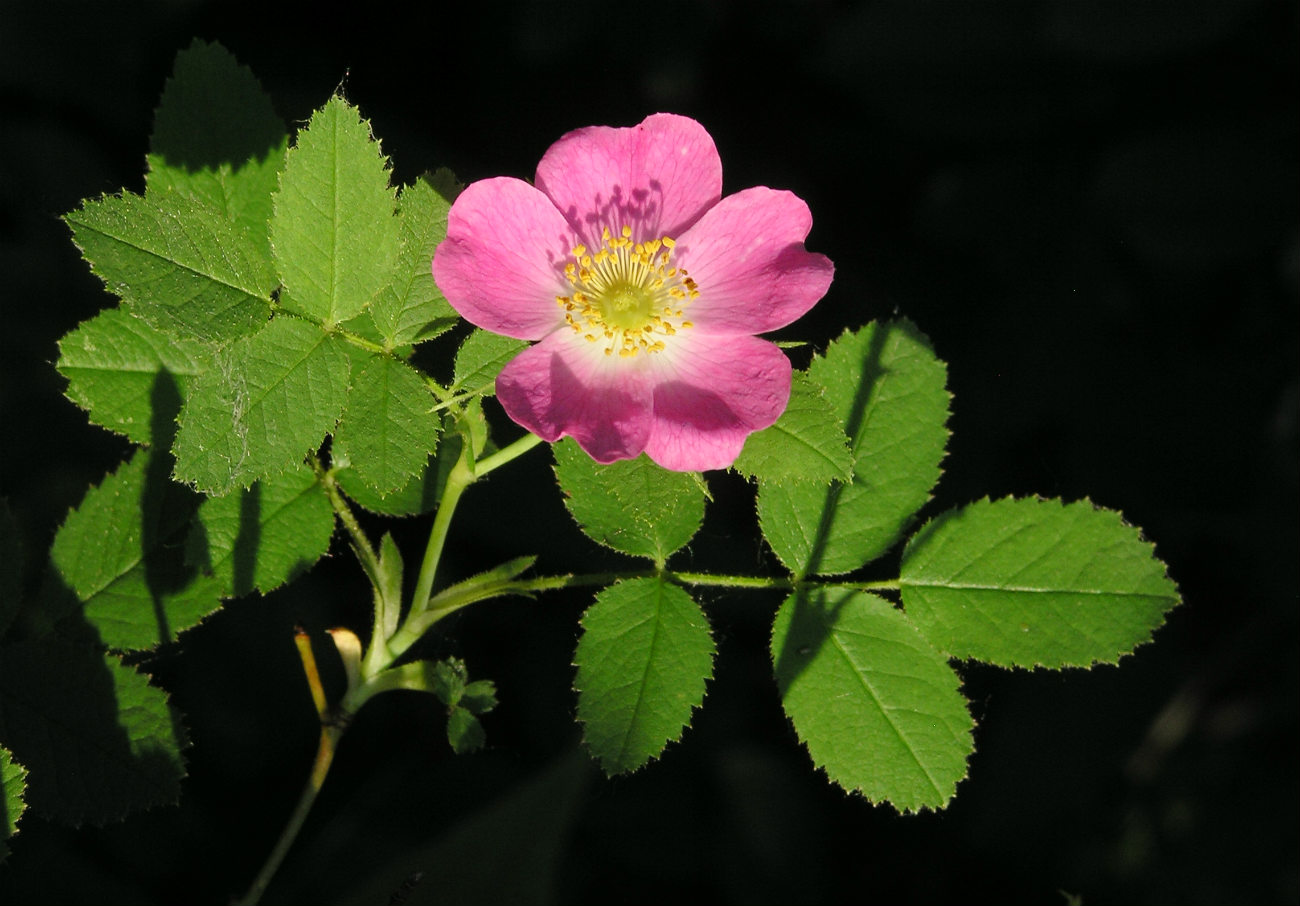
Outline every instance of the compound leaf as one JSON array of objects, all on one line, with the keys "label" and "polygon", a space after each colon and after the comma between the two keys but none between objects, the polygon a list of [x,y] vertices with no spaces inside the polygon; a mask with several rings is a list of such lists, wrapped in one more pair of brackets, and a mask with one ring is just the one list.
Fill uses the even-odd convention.
[{"label": "compound leaf", "polygon": [[903,812],[942,808],[954,796],[957,783],[966,776],[966,761],[973,748],[973,723],[959,689],[960,681],[942,654],[933,649],[904,615],[887,601],[869,593],[843,590],[794,593],[783,602],[775,619],[771,647],[775,673],[784,708],[815,764],[834,782],[847,790],[860,792],[873,802],[888,801]]},{"label": "compound leaf", "polygon": [[258,244],[269,260],[270,250],[267,227],[271,212],[271,199],[287,146],[287,131],[255,77],[221,46],[197,40],[177,55],[173,75],[167,80],[156,112],[148,162],[146,197],[175,193],[203,203],[221,212]]},{"label": "compound leaf", "polygon": [[346,399],[350,362],[344,344],[309,322],[279,316],[258,333],[236,343],[216,356],[211,367],[196,380],[182,411],[175,447],[177,478],[217,497],[289,468],[321,444],[326,433],[333,429]]},{"label": "compound leaf", "polygon": [[277,282],[263,249],[225,216],[225,212],[178,193],[142,197],[127,193],[84,202],[82,208],[65,215],[79,249],[108,289],[131,304],[132,311],[169,334],[221,344],[259,329],[270,315],[269,300]]},{"label": "compound leaf", "polygon": [[848,436],[853,458],[853,483],[827,487],[810,482],[759,480],[758,509],[763,534],[786,567],[800,575],[832,575],[851,571],[880,556],[898,541],[916,511],[926,503],[939,476],[946,443],[949,395],[945,389],[946,369],[930,348],[928,340],[907,320],[870,324],[856,332],[846,332],[809,365],[808,377],[824,390]]},{"label": "compound leaf", "polygon": [[582,618],[583,633],[575,653],[578,718],[583,725],[586,744],[608,775],[634,770],[660,754],[668,743],[678,740],[704,696],[706,683],[711,677],[715,648],[707,619],[698,605],[684,590],[657,577],[624,581],[602,590]]},{"label": "compound leaf", "polygon": [[485,396],[495,396],[495,379],[505,365],[527,346],[526,342],[492,333],[476,328],[466,339],[457,353],[451,389],[459,393],[481,394]]},{"label": "compound leaf", "polygon": [[358,111],[336,95],[314,114],[296,138],[294,147],[288,152],[278,191],[274,197],[270,231],[275,266],[287,291],[281,302],[287,308],[330,327],[357,316],[391,279],[399,248],[399,230],[394,214],[395,194],[389,182],[388,162]]},{"label": "compound leaf", "polygon": [[905,547],[900,576],[902,600],[910,618],[933,645],[953,657],[1009,666],[1086,667],[1098,662],[1112,664],[1147,640],[1181,598],[1150,544],[1116,512],[1097,508],[1087,501],[1065,504],[1059,500],[1009,499],[985,500],[941,514],[921,528]]},{"label": "compound leaf", "polygon": [[440,420],[433,411],[433,399],[421,376],[409,365],[385,355],[374,355],[353,377],[337,436],[345,446],[356,475],[382,497],[401,489],[424,469],[437,445]]},{"label": "compound leaf", "polygon": [[570,438],[553,445],[556,476],[565,495],[565,504],[583,532],[599,543],[634,556],[649,557],[660,563],[691,540],[704,519],[705,491],[692,474],[668,471],[655,464],[645,456],[604,465],[596,463]]},{"label": "compound leaf", "polygon": [[150,648],[171,639],[219,607],[222,589],[217,581],[201,575],[184,561],[183,539],[200,498],[169,479],[170,459],[165,453],[138,451],[133,458],[91,490],[58,530],[51,551],[51,564],[58,575],[83,604],[85,619],[96,628],[103,643],[113,649],[126,650]]},{"label": "compound leaf", "polygon": [[459,316],[442,295],[432,278],[431,262],[435,249],[445,236],[451,200],[440,195],[430,180],[423,178],[403,189],[398,200],[397,222],[400,235],[399,255],[393,277],[369,308],[369,314],[385,346],[390,349],[431,339],[446,331],[457,323]]},{"label": "compound leaf", "polygon": [[814,383],[802,372],[794,372],[790,400],[784,412],[775,424],[750,436],[733,467],[746,476],[773,482],[815,482],[823,489],[832,479],[848,483],[853,480],[853,460],[841,422],[822,387]]},{"label": "compound leaf", "polygon": [[315,473],[302,464],[287,471],[258,481],[249,488],[218,498],[209,498],[201,504],[186,543],[186,562],[218,581],[224,598],[244,595],[255,589],[265,594],[311,568],[327,552],[334,528],[334,512],[324,489]]},{"label": "compound leaf", "polygon": [[56,367],[69,381],[67,396],[87,411],[91,421],[141,444],[159,443],[168,448],[175,433],[175,419],[190,383],[206,364],[210,349],[196,340],[168,336],[120,307],[103,311],[65,336],[59,343],[60,357]]}]

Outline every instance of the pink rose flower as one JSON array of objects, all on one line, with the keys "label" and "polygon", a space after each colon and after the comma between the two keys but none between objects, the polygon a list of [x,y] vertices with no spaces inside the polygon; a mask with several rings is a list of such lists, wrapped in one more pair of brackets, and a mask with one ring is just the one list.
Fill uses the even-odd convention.
[{"label": "pink rose flower", "polygon": [[783,327],[803,315],[825,294],[833,277],[833,263],[803,247],[812,222],[807,204],[791,193],[758,186],[721,198],[721,161],[711,138],[698,121],[659,113],[630,128],[591,127],[569,132],[548,149],[538,165],[535,186],[514,178],[491,178],[469,185],[450,208],[447,236],[431,262],[434,278],[450,304],[468,321],[493,333],[536,342],[506,365],[496,380],[497,398],[513,420],[550,443],[569,435],[599,463],[646,455],[668,470],[691,471],[731,466],[749,434],[773,424],[788,405],[792,367],[780,348],[753,335]]}]

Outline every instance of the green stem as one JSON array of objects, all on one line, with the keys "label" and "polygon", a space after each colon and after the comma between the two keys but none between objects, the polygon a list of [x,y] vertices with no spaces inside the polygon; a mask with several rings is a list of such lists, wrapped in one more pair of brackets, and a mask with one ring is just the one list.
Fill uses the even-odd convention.
[{"label": "green stem", "polygon": [[481,477],[518,457],[543,442],[539,436],[529,433],[504,448],[476,462],[473,468],[475,477]]},{"label": "green stem", "polygon": [[348,533],[354,550],[364,570],[374,586],[378,589],[380,572],[379,559],[373,547],[364,533],[347,502],[343,497],[338,487],[332,470],[326,470],[316,458],[312,457],[312,466],[318,477],[336,514]]},{"label": "green stem", "polygon": [[422,613],[427,607],[454,511],[463,492],[476,478],[469,464],[469,446],[466,442],[462,447],[461,454],[449,475],[436,512],[414,593],[408,620]]},{"label": "green stem", "polygon": [[480,477],[511,461],[541,443],[541,438],[532,434],[528,434],[499,451],[471,464],[469,458],[469,443],[463,445],[461,455],[449,476],[437,510],[412,600],[408,623],[425,612],[428,608],[442,551],[444,547],[452,517],[461,496],[467,487]]}]

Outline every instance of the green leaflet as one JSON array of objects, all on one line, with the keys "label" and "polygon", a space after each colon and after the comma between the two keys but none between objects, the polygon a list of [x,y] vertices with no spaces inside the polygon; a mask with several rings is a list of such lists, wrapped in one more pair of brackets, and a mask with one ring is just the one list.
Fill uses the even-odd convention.
[{"label": "green leaflet", "polygon": [[185,544],[185,562],[218,581],[222,597],[236,597],[257,590],[265,594],[311,568],[327,552],[334,528],[334,512],[327,496],[314,471],[299,464],[288,471],[256,482],[249,488],[218,498],[210,498],[201,503]]},{"label": "green leaflet", "polygon": [[113,293],[130,303],[133,311],[167,334],[221,344],[259,330],[270,315],[269,299],[277,283],[264,249],[227,218],[225,212],[177,193],[141,197],[127,193],[85,202],[82,208],[65,215],[76,242],[94,272]]},{"label": "green leaflet", "polygon": [[386,348],[392,349],[432,339],[454,326],[460,317],[442,295],[432,278],[431,263],[435,249],[445,236],[451,199],[439,194],[438,188],[451,194],[448,183],[453,181],[448,171],[440,171],[433,177],[426,177],[403,189],[398,200],[397,222],[400,238],[399,255],[392,279],[377,296],[367,312]]},{"label": "green leaflet", "polygon": [[932,352],[927,339],[907,320],[870,324],[856,332],[846,332],[809,365],[808,378],[823,389],[848,437],[853,457],[853,483],[826,486],[811,482],[760,480],[757,506],[763,534],[782,562],[796,575],[832,575],[852,571],[880,556],[898,541],[914,514],[927,502],[938,479],[946,443],[949,394],[945,390],[946,367]]},{"label": "green leaflet", "polygon": [[831,481],[850,482],[853,477],[853,460],[841,422],[822,387],[812,382],[804,373],[794,372],[790,400],[784,412],[775,424],[750,436],[733,467],[746,476],[770,482],[814,482],[823,488]]},{"label": "green leaflet", "polygon": [[633,556],[649,557],[659,563],[689,542],[704,521],[705,491],[694,475],[664,470],[645,456],[604,465],[597,464],[570,438],[553,445],[556,477],[566,496],[565,504],[584,533],[599,543]]},{"label": "green leaflet", "polygon": [[401,489],[422,472],[437,446],[440,418],[433,411],[434,399],[420,375],[408,365],[384,355],[371,356],[362,369],[354,373],[345,408],[336,436],[348,451],[356,475],[382,498]]},{"label": "green leaflet", "polygon": [[1087,501],[1068,504],[1055,500],[1009,499],[985,500],[941,514],[921,528],[905,547],[900,576],[902,599],[909,616],[931,643],[954,658],[979,660],[1005,666],[1088,667],[1095,663],[1114,663],[1147,640],[1164,621],[1164,614],[1179,602],[1179,592],[1148,542],[1116,512],[1097,508]]},{"label": "green leaflet", "polygon": [[458,393],[482,394],[486,396],[495,396],[495,379],[505,365],[527,346],[527,342],[503,336],[476,328],[464,342],[457,353],[451,389]]},{"label": "green leaflet", "polygon": [[291,317],[278,317],[254,336],[241,340],[217,355],[211,368],[196,380],[182,410],[175,447],[177,478],[218,497],[289,468],[321,444],[327,432],[332,431],[346,399],[350,360],[342,342],[311,324]]},{"label": "green leaflet", "polygon": [[583,633],[575,653],[578,718],[583,725],[586,744],[608,775],[634,770],[660,755],[669,742],[678,741],[694,709],[701,706],[716,650],[705,614],[684,590],[657,577],[628,580],[603,589],[582,618]]},{"label": "green leaflet", "polygon": [[25,797],[27,770],[19,763],[14,761],[8,749],[0,745],[0,790],[3,794],[3,824],[0,828],[0,866],[5,862],[9,852],[7,842],[18,830],[18,823],[26,807]]},{"label": "green leaflet", "polygon": [[431,512],[438,504],[447,476],[459,453],[460,443],[458,436],[449,436],[441,443],[436,455],[429,458],[421,470],[399,489],[382,496],[361,479],[356,468],[351,465],[351,456],[335,438],[331,447],[331,455],[334,463],[341,468],[335,473],[338,485],[351,500],[371,512],[394,516],[411,516]]},{"label": "green leaflet", "polygon": [[266,227],[271,214],[271,199],[288,142],[285,128],[255,77],[221,46],[197,40],[177,55],[173,75],[166,83],[156,114],[148,161],[147,198],[176,193],[221,212],[260,246],[267,259],[271,251]]},{"label": "green leaflet", "polygon": [[966,776],[966,760],[973,750],[972,723],[957,677],[946,661],[888,601],[868,593],[843,590],[791,594],[781,605],[774,623],[771,652],[783,706],[815,764],[844,789],[860,792],[873,802],[888,801],[901,811],[942,808],[954,796],[957,783]]},{"label": "green leaflet", "polygon": [[112,649],[127,650],[151,648],[177,636],[219,607],[224,587],[185,563],[183,539],[200,498],[169,479],[170,459],[165,453],[137,451],[133,458],[91,490],[58,530],[51,551],[51,562],[58,575],[83,603],[85,619],[95,627],[103,643]]},{"label": "green leaflet", "polygon": [[50,639],[6,645],[0,658],[0,733],[19,761],[33,767],[27,779],[27,802],[43,816],[66,823],[102,825],[122,818],[130,811],[177,802],[185,769],[181,753],[188,743],[163,691],[150,685],[148,679],[110,655]]},{"label": "green leaflet", "polygon": [[373,591],[375,602],[374,632],[383,640],[391,639],[400,624],[403,596],[404,563],[400,550],[388,531],[382,537],[378,552],[378,573]]},{"label": "green leaflet", "polygon": [[285,308],[330,327],[357,316],[391,280],[397,259],[400,240],[386,160],[358,111],[336,95],[313,115],[307,126],[298,132],[294,147],[288,152],[270,224],[271,242],[276,269],[287,292],[281,301]]},{"label": "green leaflet", "polygon": [[87,411],[91,421],[141,444],[158,443],[167,450],[175,433],[175,420],[192,379],[204,368],[210,350],[197,340],[170,337],[121,307],[103,311],[65,336],[59,343],[60,357],[56,367],[69,382],[67,397]]}]

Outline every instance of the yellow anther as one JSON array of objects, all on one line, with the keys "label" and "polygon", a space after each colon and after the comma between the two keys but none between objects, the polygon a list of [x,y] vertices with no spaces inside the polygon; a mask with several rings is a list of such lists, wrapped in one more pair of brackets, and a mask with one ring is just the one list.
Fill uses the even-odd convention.
[{"label": "yellow anther", "polygon": [[588,342],[601,343],[606,356],[617,350],[622,357],[635,356],[639,349],[651,354],[665,349],[664,340],[691,323],[681,320],[686,301],[699,297],[698,286],[684,269],[673,266],[672,255],[676,244],[672,237],[664,236],[633,242],[633,226],[626,224],[617,227],[603,226],[598,247],[577,242],[571,250],[571,259],[563,263],[564,278],[577,290],[570,295],[556,295],[556,300],[563,310],[565,322]]}]

